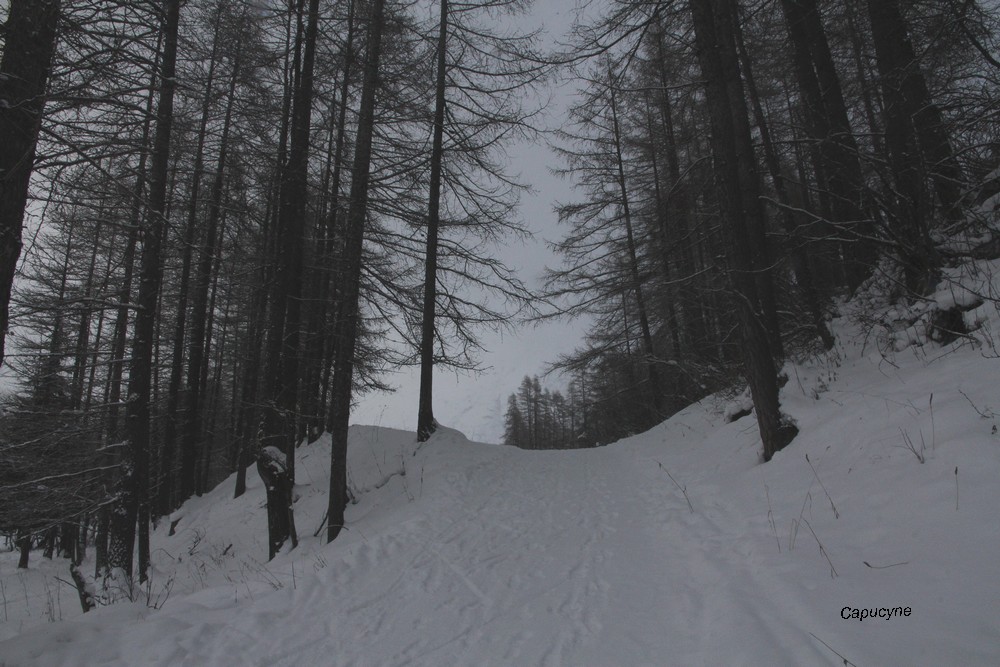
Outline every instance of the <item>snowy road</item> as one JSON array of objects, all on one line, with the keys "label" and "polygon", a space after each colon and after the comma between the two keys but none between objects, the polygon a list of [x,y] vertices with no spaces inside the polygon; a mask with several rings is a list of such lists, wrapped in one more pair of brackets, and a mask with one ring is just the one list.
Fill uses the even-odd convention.
[{"label": "snowy road", "polygon": [[[153,535],[156,586],[173,577],[173,594],[158,612],[140,603],[115,605],[64,623],[44,624],[0,644],[2,667],[87,666],[242,667],[519,665],[553,667],[780,665],[880,665],[1000,665],[1000,631],[995,620],[1000,591],[1000,541],[994,513],[1000,502],[1000,447],[988,421],[968,404],[992,405],[993,377],[977,354],[951,361],[952,384],[963,392],[942,390],[941,369],[914,365],[893,375],[864,360],[841,372],[849,379],[832,382],[828,369],[797,369],[798,392],[782,399],[803,430],[792,446],[761,466],[753,419],[723,424],[718,404],[694,405],[648,433],[593,451],[530,452],[474,443],[447,429],[421,448],[404,432],[364,427],[353,431],[349,468],[362,502],[349,509],[347,531],[330,546],[309,536],[323,518],[329,453],[322,441],[299,451],[296,519],[305,538],[299,548],[263,564],[263,507],[259,479],[250,474],[248,495],[233,501],[228,484],[183,507],[177,536]],[[913,608],[911,617],[861,622],[842,617],[844,607],[897,607]],[[935,447],[924,464],[898,445],[900,427],[934,436]],[[821,373],[828,400],[812,391]],[[958,507],[958,467],[962,469],[961,511]],[[933,415],[924,407],[935,391]]]}]

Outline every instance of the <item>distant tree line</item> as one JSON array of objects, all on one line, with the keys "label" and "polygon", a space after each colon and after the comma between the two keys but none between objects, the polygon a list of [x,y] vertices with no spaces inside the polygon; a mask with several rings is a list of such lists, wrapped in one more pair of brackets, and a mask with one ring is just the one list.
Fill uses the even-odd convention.
[{"label": "distant tree line", "polygon": [[558,390],[551,392],[540,385],[539,378],[535,376],[531,378],[525,377],[516,393],[509,396],[505,416],[504,444],[525,449],[565,449],[583,446],[583,417],[574,401],[575,396],[571,393],[569,401]]},{"label": "distant tree line", "polygon": [[642,370],[634,359],[609,355],[590,370],[578,370],[573,373],[565,391],[543,387],[537,376],[524,378],[517,391],[508,397],[504,418],[503,444],[526,449],[574,449],[600,446],[647,429],[648,401],[644,386],[638,379]]}]

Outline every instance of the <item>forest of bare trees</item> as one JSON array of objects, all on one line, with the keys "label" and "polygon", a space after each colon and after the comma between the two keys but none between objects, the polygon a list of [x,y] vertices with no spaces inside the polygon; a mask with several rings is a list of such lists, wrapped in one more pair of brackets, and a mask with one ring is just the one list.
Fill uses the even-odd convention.
[{"label": "forest of bare trees", "polygon": [[[896,300],[918,301],[935,291],[942,268],[966,258],[996,256],[996,234],[977,213],[981,203],[996,191],[1000,149],[998,130],[998,9],[991,3],[962,0],[826,0],[646,2],[611,0],[588,5],[587,17],[576,24],[561,56],[581,89],[553,143],[562,158],[558,171],[574,182],[578,196],[558,208],[565,232],[552,246],[562,260],[548,271],[545,317],[583,317],[590,325],[583,345],[552,363],[553,379],[569,387],[572,432],[535,437],[532,406],[553,404],[529,380],[510,398],[505,417],[507,443],[534,449],[601,444],[647,429],[685,405],[720,390],[750,388],[766,461],[793,438],[797,427],[783,416],[777,399],[784,359],[834,346],[828,322],[845,298],[880,290]],[[955,314],[939,313],[940,338],[957,335]]]},{"label": "forest of bare trees", "polygon": [[[83,548],[95,548],[98,577],[147,577],[150,526],[236,471],[235,495],[246,492],[246,468],[255,465],[266,485],[269,556],[297,540],[292,494],[295,446],[330,431],[334,445],[328,536],[332,541],[343,525],[347,420],[360,392],[382,387],[381,373],[399,365],[474,367],[478,337],[531,305],[530,292],[493,254],[499,240],[524,233],[513,212],[522,189],[502,160],[507,143],[531,135],[532,91],[547,69],[531,33],[494,32],[521,12],[521,2],[405,3],[382,0],[36,2],[16,0],[5,7],[3,72],[0,78],[4,255],[10,318],[7,362],[18,383],[0,417],[0,529],[24,550],[41,543],[81,557]],[[435,427],[429,381],[420,401],[420,432],[427,438]]]},{"label": "forest of bare trees", "polygon": [[[386,370],[420,365],[421,388],[412,408],[420,441],[434,433],[433,368],[474,369],[482,332],[524,318],[583,317],[590,323],[584,345],[553,362],[567,388],[552,392],[528,377],[507,404],[505,441],[523,448],[593,447],[648,428],[691,402],[721,389],[750,387],[766,461],[797,435],[777,400],[783,359],[834,345],[827,323],[845,298],[878,287],[905,301],[929,295],[949,262],[1000,255],[997,233],[976,216],[977,205],[996,191],[1000,164],[1000,16],[988,0],[595,0],[585,5],[558,47],[519,27],[531,3],[525,0],[11,0],[0,4],[0,357],[17,383],[0,413],[0,532],[20,547],[24,564],[37,544],[80,560],[84,549],[95,550],[96,578],[148,576],[150,526],[235,472],[235,496],[247,492],[246,471],[255,465],[266,487],[269,557],[297,544],[293,493],[296,447],[329,432],[332,442],[327,539],[334,540],[345,524],[347,423],[360,393],[381,388]],[[506,153],[514,141],[541,141],[538,117],[550,81],[574,81],[579,92],[549,138],[578,197],[557,207],[564,234],[551,245],[559,258],[538,294],[497,258],[500,245],[527,235],[516,210],[525,189]]]}]

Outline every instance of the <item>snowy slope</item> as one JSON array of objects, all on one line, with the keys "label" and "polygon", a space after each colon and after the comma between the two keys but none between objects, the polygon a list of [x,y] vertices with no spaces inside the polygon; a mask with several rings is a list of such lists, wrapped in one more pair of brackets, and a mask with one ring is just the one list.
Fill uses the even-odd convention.
[{"label": "snowy slope", "polygon": [[[325,441],[300,449],[296,519],[303,544],[265,564],[263,493],[254,474],[246,497],[232,501],[230,481],[176,513],[178,535],[167,537],[165,524],[154,535],[156,573],[150,595],[162,602],[167,580],[173,580],[169,597],[157,611],[140,602],[116,605],[61,623],[10,621],[1,627],[0,663],[6,667],[57,665],[258,665],[267,667],[325,665],[843,665],[1000,665],[1000,447],[997,355],[989,346],[969,342],[912,346],[908,323],[867,339],[846,319],[836,322],[840,345],[829,358],[788,367],[782,402],[802,433],[769,464],[760,464],[754,418],[724,424],[725,400],[705,400],[644,434],[596,450],[531,452],[474,443],[447,428],[419,448],[410,433],[370,427],[353,428],[349,466],[360,502],[350,508],[348,531],[331,546],[312,536],[324,517],[329,459]],[[843,619],[853,609],[907,608],[910,615],[870,620]],[[14,561],[4,556],[0,575],[11,595]],[[996,308],[973,315],[996,331]]]}]

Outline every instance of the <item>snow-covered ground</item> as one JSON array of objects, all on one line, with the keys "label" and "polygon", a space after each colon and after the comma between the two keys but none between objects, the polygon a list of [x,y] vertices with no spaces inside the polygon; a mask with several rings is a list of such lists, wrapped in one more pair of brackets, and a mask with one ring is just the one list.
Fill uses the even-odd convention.
[{"label": "snow-covered ground", "polygon": [[[329,460],[326,440],[299,450],[296,516],[301,546],[266,563],[264,495],[254,471],[247,496],[233,501],[231,480],[176,512],[177,534],[168,538],[166,522],[154,533],[154,583],[136,599],[80,616],[73,590],[52,577],[68,578],[64,561],[46,562],[34,553],[28,573],[15,571],[15,554],[0,555],[3,606],[0,615],[0,665],[326,666],[427,665],[1000,665],[1000,396],[997,352],[986,341],[998,318],[990,304],[967,314],[982,326],[977,341],[922,345],[914,313],[881,312],[888,327],[866,337],[847,317],[835,323],[839,344],[831,356],[787,366],[782,407],[797,421],[801,434],[769,464],[761,464],[754,417],[724,423],[727,402],[717,397],[691,406],[651,431],[596,450],[531,452],[472,442],[446,428],[421,448],[410,433],[370,427],[352,429],[349,466],[359,503],[350,507],[347,531],[330,546],[314,536],[325,511]],[[851,619],[852,610],[883,610],[889,618]]]}]

